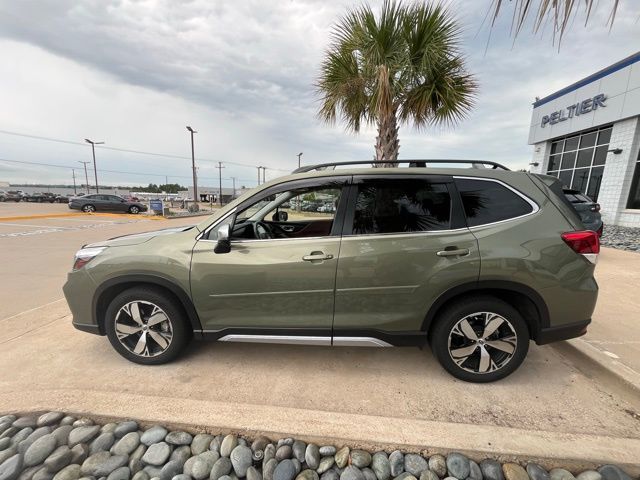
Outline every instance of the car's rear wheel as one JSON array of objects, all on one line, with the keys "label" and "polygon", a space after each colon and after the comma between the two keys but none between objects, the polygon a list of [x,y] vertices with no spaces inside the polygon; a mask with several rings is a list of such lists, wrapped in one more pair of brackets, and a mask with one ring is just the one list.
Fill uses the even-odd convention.
[{"label": "car's rear wheel", "polygon": [[138,214],[140,211],[139,207],[138,207],[134,205],[129,208],[129,213],[134,214]]},{"label": "car's rear wheel", "polygon": [[497,298],[488,296],[475,296],[460,300],[449,306],[439,315],[431,335],[431,344],[434,354],[444,368],[455,377],[465,381],[481,383],[502,379],[516,370],[526,357],[529,344],[529,332],[527,324],[517,310],[507,303]]},{"label": "car's rear wheel", "polygon": [[132,362],[149,365],[161,364],[173,360],[185,347],[191,336],[188,320],[179,305],[166,294],[155,289],[147,287],[137,287],[125,291],[117,296],[110,304],[105,314],[105,328],[110,342],[117,352]]},{"label": "car's rear wheel", "polygon": [[95,207],[96,206],[89,204],[82,206],[82,211],[88,213],[92,213],[96,211]]}]

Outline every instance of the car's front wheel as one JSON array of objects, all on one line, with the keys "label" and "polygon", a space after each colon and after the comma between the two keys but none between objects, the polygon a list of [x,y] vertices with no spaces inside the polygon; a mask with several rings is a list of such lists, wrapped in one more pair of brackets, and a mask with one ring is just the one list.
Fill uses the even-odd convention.
[{"label": "car's front wheel", "polygon": [[89,204],[82,206],[82,211],[88,213],[92,213],[96,211],[95,207],[96,206]]},{"label": "car's front wheel", "polygon": [[127,359],[136,363],[150,365],[166,363],[174,359],[185,347],[191,336],[188,320],[179,305],[165,293],[149,287],[136,287],[125,291],[120,294],[112,301],[107,309],[105,317],[105,329],[110,342],[117,352]]},{"label": "car's front wheel", "polygon": [[431,335],[431,344],[434,354],[444,368],[455,377],[465,381],[481,383],[495,381],[506,377],[518,368],[526,356],[529,344],[529,332],[526,322],[515,308],[498,298],[487,296],[475,296],[462,299],[445,308],[439,315]]},{"label": "car's front wheel", "polygon": [[134,205],[129,208],[129,213],[134,214],[138,214],[140,212],[140,208]]}]

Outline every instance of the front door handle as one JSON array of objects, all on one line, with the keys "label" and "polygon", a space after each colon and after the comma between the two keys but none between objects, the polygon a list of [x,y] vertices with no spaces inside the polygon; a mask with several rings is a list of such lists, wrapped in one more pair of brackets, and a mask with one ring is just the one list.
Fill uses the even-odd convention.
[{"label": "front door handle", "polygon": [[445,248],[445,250],[439,251],[435,254],[440,257],[459,256],[464,256],[469,255],[470,252],[469,249],[464,248],[460,249],[456,248],[448,249],[450,248]]},{"label": "front door handle", "polygon": [[304,261],[314,262],[333,259],[333,255],[331,254],[325,254],[324,252],[318,251],[313,251],[315,252],[311,252],[311,254],[303,256],[302,259]]}]

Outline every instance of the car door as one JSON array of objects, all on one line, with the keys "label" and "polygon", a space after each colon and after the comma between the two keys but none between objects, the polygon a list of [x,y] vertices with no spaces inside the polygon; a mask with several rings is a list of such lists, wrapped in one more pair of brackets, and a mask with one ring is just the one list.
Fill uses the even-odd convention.
[{"label": "car door", "polygon": [[429,307],[437,298],[452,287],[478,279],[480,263],[477,241],[466,226],[460,201],[450,176],[413,176],[394,175],[389,177],[363,176],[354,178],[344,228],[337,271],[333,344],[351,344],[355,342],[374,339],[370,344],[380,344],[379,340],[392,344],[405,344],[414,341],[421,330]]},{"label": "car door", "polygon": [[[300,197],[335,196],[338,203],[343,204],[347,198],[342,196],[348,178],[338,178],[288,182],[263,191],[243,203],[224,222],[232,226],[231,248],[228,253],[216,254],[214,250],[217,230],[221,224],[215,225],[198,240],[193,250],[191,273],[191,287],[193,300],[205,332],[214,337],[226,340],[263,341],[293,343],[298,342],[330,345],[333,318],[335,279],[344,209],[328,214],[308,213],[289,208],[287,212],[294,230],[280,228],[284,222],[274,214],[282,210],[275,204],[287,202],[294,194]],[[272,238],[254,238],[253,228],[274,228]],[[317,233],[312,236],[295,236],[302,224]],[[328,220],[331,224],[329,229],[323,229]],[[261,226],[255,227],[256,220],[260,220]],[[321,226],[313,227],[315,221]]]}]

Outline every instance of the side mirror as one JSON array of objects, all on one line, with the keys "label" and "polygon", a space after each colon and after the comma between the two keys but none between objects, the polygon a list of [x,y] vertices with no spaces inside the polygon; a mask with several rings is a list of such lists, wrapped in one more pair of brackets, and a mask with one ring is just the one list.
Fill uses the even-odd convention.
[{"label": "side mirror", "polygon": [[274,213],[272,217],[272,221],[277,222],[286,222],[288,219],[288,214],[287,212],[278,210]]},{"label": "side mirror", "polygon": [[231,249],[230,238],[230,226],[231,225],[227,224],[222,226],[218,229],[216,246],[214,247],[214,251],[216,254],[229,253]]}]

